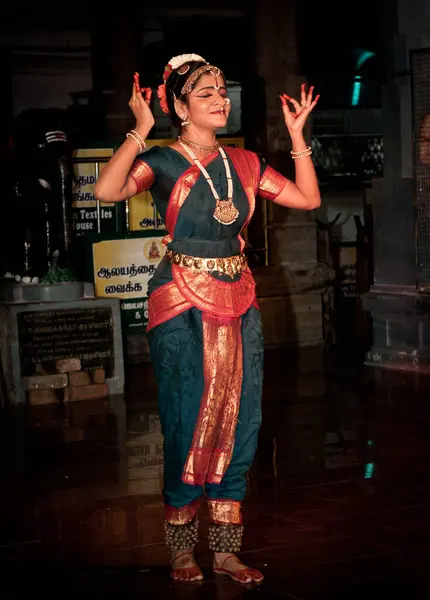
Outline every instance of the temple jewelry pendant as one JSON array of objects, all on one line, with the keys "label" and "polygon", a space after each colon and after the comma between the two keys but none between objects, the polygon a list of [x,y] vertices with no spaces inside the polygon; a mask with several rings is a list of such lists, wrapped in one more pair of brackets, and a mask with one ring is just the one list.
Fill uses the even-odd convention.
[{"label": "temple jewelry pendant", "polygon": [[216,200],[216,207],[213,216],[218,222],[224,225],[230,225],[234,223],[237,219],[239,215],[239,211],[238,210],[233,203],[231,198],[226,200]]}]

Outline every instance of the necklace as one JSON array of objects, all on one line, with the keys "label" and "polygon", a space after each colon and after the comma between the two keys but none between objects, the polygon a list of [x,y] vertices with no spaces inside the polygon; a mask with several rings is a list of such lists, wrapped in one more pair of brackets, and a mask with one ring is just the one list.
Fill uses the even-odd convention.
[{"label": "necklace", "polygon": [[208,173],[191,149],[184,144],[181,138],[179,138],[179,142],[185,150],[190,156],[205,178],[210,187],[216,202],[216,207],[213,216],[218,222],[224,225],[231,225],[237,220],[239,213],[232,200],[233,194],[233,185],[230,167],[224,149],[219,145],[218,150],[223,160],[226,174],[228,190],[226,200],[221,200]]},{"label": "necklace", "polygon": [[210,154],[218,150],[219,146],[220,146],[218,141],[213,145],[209,146],[200,144],[196,142],[190,140],[179,135],[178,139],[184,147],[185,145],[192,150],[206,154]]}]

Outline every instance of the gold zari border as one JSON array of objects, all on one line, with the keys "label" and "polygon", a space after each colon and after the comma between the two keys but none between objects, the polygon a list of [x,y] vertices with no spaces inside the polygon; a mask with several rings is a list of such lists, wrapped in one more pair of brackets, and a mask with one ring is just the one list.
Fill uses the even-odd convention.
[{"label": "gold zari border", "polygon": [[218,524],[229,524],[240,525],[242,524],[241,503],[240,501],[211,499],[207,501],[211,521]]},{"label": "gold zari border", "polygon": [[239,411],[243,377],[243,357],[241,327],[241,318],[229,319],[214,317],[204,312],[202,316],[203,328],[203,354],[204,388],[192,443],[183,471],[182,480],[190,485],[202,485],[206,483],[220,483],[231,460]]},{"label": "gold zari border", "polygon": [[135,181],[137,185],[137,193],[147,190],[151,188],[154,182],[155,178],[154,173],[152,169],[147,163],[140,159],[136,159],[129,173],[129,174]]},{"label": "gold zari border", "polygon": [[165,520],[173,525],[184,525],[191,521],[196,515],[199,509],[199,504],[198,500],[197,500],[185,506],[180,508],[176,508],[165,504]]},{"label": "gold zari border", "polygon": [[260,181],[258,191],[259,195],[270,200],[274,200],[281,192],[290,181],[278,172],[269,166],[267,166]]}]

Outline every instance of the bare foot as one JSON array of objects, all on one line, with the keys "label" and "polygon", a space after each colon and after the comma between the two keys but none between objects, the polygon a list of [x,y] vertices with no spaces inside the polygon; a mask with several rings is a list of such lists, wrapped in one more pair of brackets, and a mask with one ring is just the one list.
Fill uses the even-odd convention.
[{"label": "bare foot", "polygon": [[171,576],[175,581],[190,582],[194,582],[203,580],[203,575],[195,560],[193,549],[179,551],[172,552],[171,557],[172,567]]},{"label": "bare foot", "polygon": [[215,553],[214,558],[213,569],[216,574],[222,574],[230,576],[235,581],[244,584],[257,583],[257,584],[262,582],[264,578],[263,574],[258,570],[250,568],[242,563],[236,555],[229,553]]}]

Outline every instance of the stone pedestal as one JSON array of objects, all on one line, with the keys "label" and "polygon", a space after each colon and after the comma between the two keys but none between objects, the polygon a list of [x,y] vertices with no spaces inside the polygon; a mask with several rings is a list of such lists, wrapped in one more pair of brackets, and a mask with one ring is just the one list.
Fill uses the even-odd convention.
[{"label": "stone pedestal", "polygon": [[374,286],[367,298],[367,308],[371,311],[373,322],[373,345],[367,356],[367,364],[373,366],[430,373],[430,296],[417,294],[415,286],[388,286],[380,285]]},{"label": "stone pedestal", "polygon": [[430,363],[430,298],[421,293],[418,283],[421,258],[417,252],[417,234],[422,226],[420,213],[416,211],[414,172],[413,123],[413,108],[411,100],[410,51],[430,47],[430,24],[427,4],[419,0],[408,0],[386,1],[383,21],[386,50],[385,79],[387,83],[383,98],[384,176],[380,181],[374,183],[374,284],[364,299],[364,307],[370,311],[373,321],[373,341],[367,357],[367,365],[391,368],[427,370]]},{"label": "stone pedestal", "polygon": [[79,298],[79,283],[33,286],[18,286],[13,283],[0,281],[0,400],[2,404],[57,404],[70,401],[85,400],[124,393],[123,343],[121,329],[120,303],[118,299],[96,298],[90,292],[91,284],[84,284]]}]

